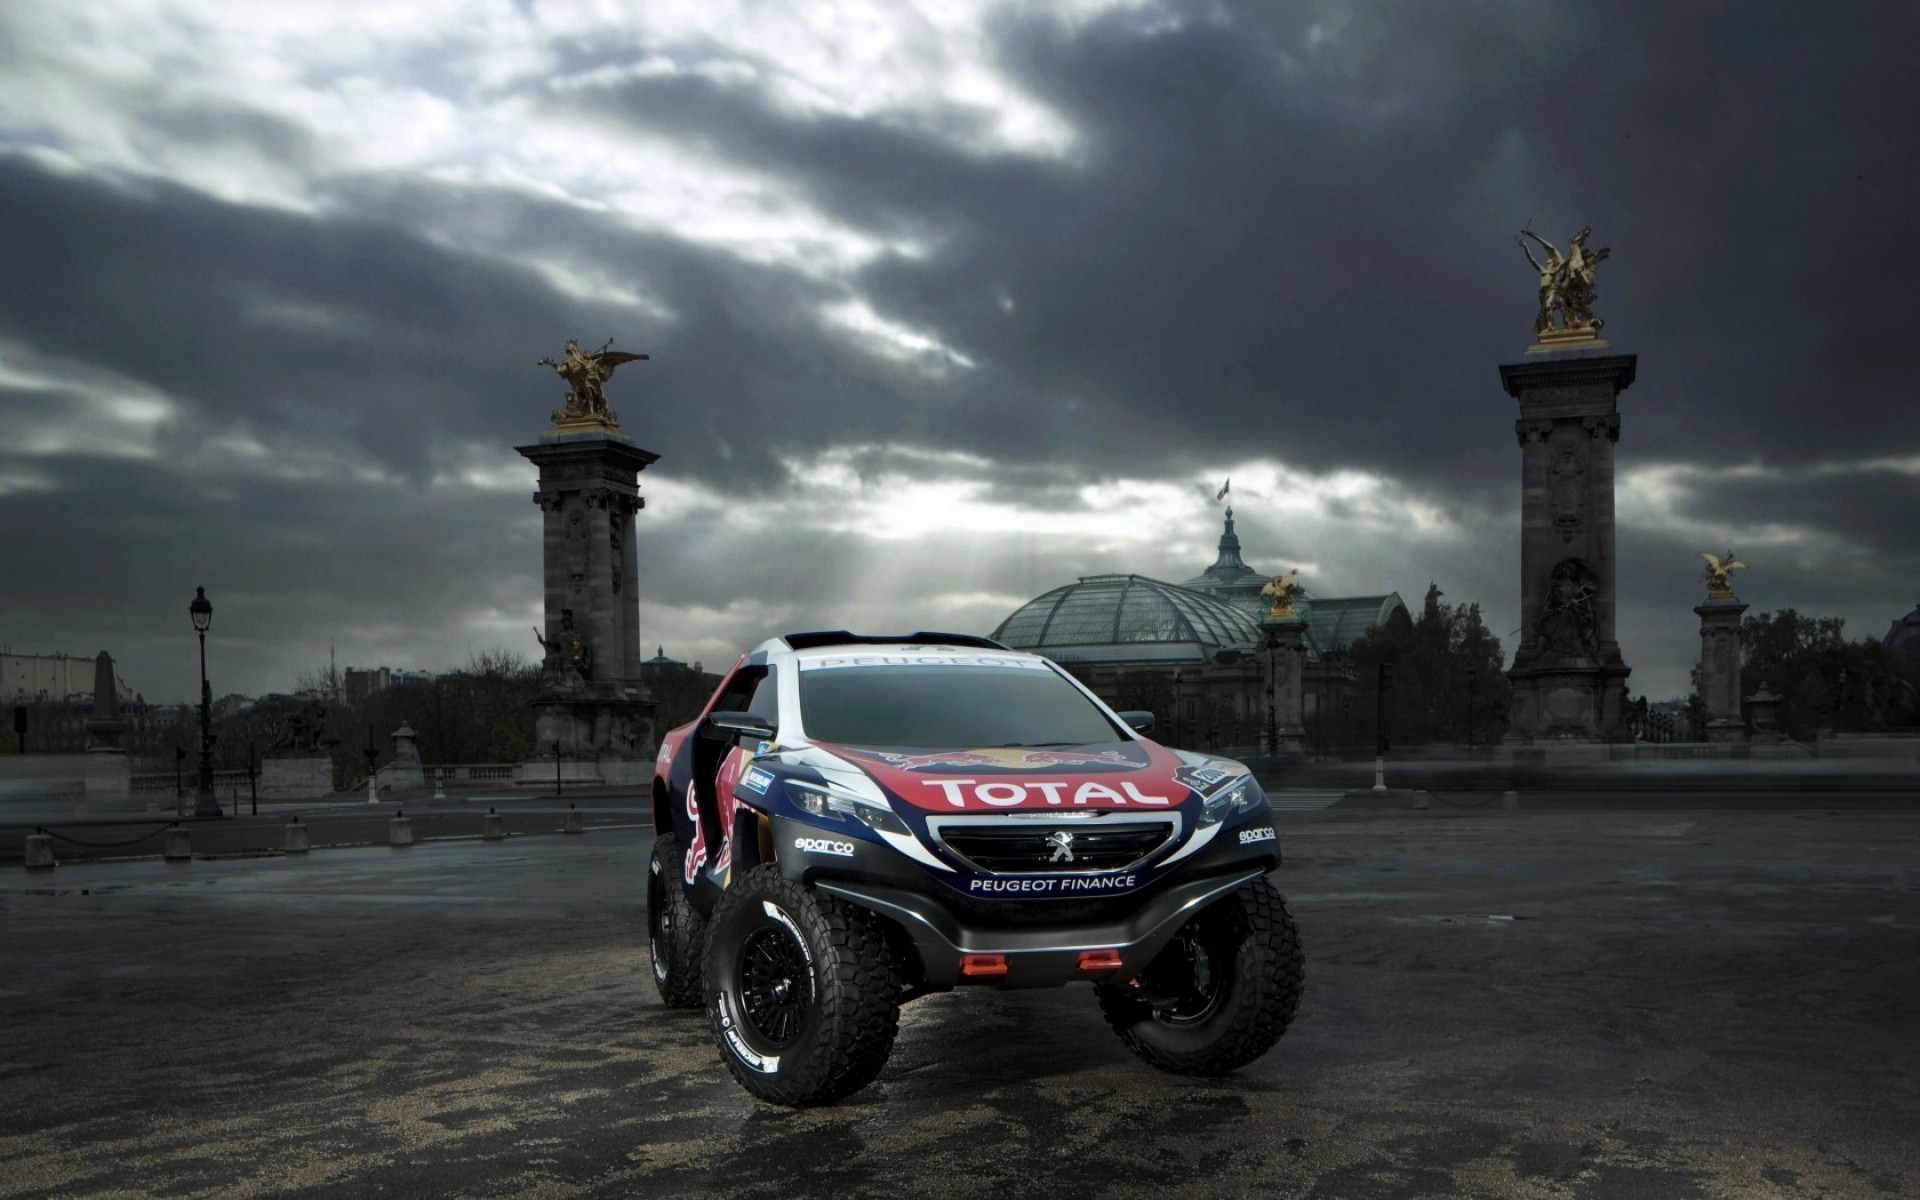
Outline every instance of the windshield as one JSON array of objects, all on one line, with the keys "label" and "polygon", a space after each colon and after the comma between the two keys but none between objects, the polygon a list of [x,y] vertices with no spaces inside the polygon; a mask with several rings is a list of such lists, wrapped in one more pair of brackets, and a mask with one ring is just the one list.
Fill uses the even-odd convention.
[{"label": "windshield", "polygon": [[1080,745],[1121,741],[1126,736],[1078,689],[1050,669],[904,664],[803,670],[800,675],[800,699],[806,733],[812,739],[872,747],[961,748],[1004,746]]}]

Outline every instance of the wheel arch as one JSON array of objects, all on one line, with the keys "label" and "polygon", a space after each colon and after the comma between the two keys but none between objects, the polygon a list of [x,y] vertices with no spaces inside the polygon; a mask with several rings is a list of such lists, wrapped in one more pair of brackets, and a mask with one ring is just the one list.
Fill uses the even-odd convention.
[{"label": "wheel arch", "polygon": [[652,784],[652,818],[654,833],[658,836],[663,836],[674,831],[672,802],[665,781],[656,776]]}]

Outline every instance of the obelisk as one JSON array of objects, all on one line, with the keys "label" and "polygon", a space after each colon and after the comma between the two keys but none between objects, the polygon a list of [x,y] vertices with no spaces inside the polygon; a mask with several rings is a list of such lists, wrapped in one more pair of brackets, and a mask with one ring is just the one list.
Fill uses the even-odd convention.
[{"label": "obelisk", "polygon": [[1514,690],[1507,744],[1594,744],[1631,741],[1624,714],[1626,667],[1616,637],[1615,481],[1614,452],[1620,429],[1617,396],[1635,381],[1637,355],[1614,353],[1598,335],[1602,323],[1591,311],[1594,269],[1609,251],[1588,251],[1586,229],[1572,239],[1565,253],[1527,232],[1546,254],[1546,262],[1535,260],[1524,239],[1520,244],[1542,276],[1535,340],[1522,361],[1499,367],[1505,391],[1520,403],[1516,431],[1522,454],[1521,640],[1508,675]]},{"label": "obelisk", "polygon": [[87,733],[85,779],[86,802],[90,809],[118,810],[129,808],[131,800],[130,763],[120,740],[129,725],[119,710],[117,675],[112,658],[103,649],[97,656],[92,711],[83,725]]},{"label": "obelisk", "polygon": [[536,725],[534,756],[521,775],[528,783],[553,779],[556,769],[568,780],[622,784],[646,782],[654,753],[653,700],[641,681],[637,557],[634,551],[635,516],[644,506],[636,475],[658,459],[622,432],[601,388],[619,364],[647,357],[609,351],[586,353],[570,340],[564,361],[542,360],[571,385],[562,408],[552,413],[553,424],[536,443],[515,448],[539,467],[539,484],[533,498],[543,511],[544,631],[535,630],[544,651],[540,693],[535,701]]}]

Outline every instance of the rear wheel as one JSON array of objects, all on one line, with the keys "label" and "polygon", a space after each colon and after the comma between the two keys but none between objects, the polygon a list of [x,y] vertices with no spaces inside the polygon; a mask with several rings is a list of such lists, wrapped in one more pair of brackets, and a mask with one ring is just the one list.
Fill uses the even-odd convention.
[{"label": "rear wheel", "polygon": [[868,911],[809,890],[782,877],[775,866],[765,864],[734,880],[714,910],[707,949],[706,1002],[717,1046],[734,1078],[753,1095],[774,1103],[799,1106],[834,1101],[867,1085],[884,1066],[897,1033],[900,984],[881,921]]},{"label": "rear wheel", "polygon": [[1097,992],[1104,1018],[1129,1049],[1153,1067],[1194,1076],[1226,1074],[1266,1054],[1285,1032],[1297,1008],[1303,984],[1303,956],[1299,936],[1281,895],[1263,879],[1245,884],[1192,918],[1134,981],[1099,985]]},{"label": "rear wheel", "polygon": [[687,898],[683,880],[684,851],[675,835],[665,834],[656,839],[649,865],[647,903],[649,943],[655,985],[664,1003],[674,1008],[695,1008],[701,1006],[701,962],[706,923]]}]

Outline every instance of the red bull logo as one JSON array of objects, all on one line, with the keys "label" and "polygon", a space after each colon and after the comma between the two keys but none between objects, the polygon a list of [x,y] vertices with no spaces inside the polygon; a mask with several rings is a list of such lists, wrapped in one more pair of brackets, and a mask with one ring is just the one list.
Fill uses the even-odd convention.
[{"label": "red bull logo", "polygon": [[1032,771],[1078,766],[1100,766],[1139,770],[1148,764],[1117,750],[1093,751],[1008,747],[991,747],[966,750],[944,750],[915,754],[860,750],[852,753],[876,759],[894,768],[907,771],[932,771],[952,769],[985,768]]}]

